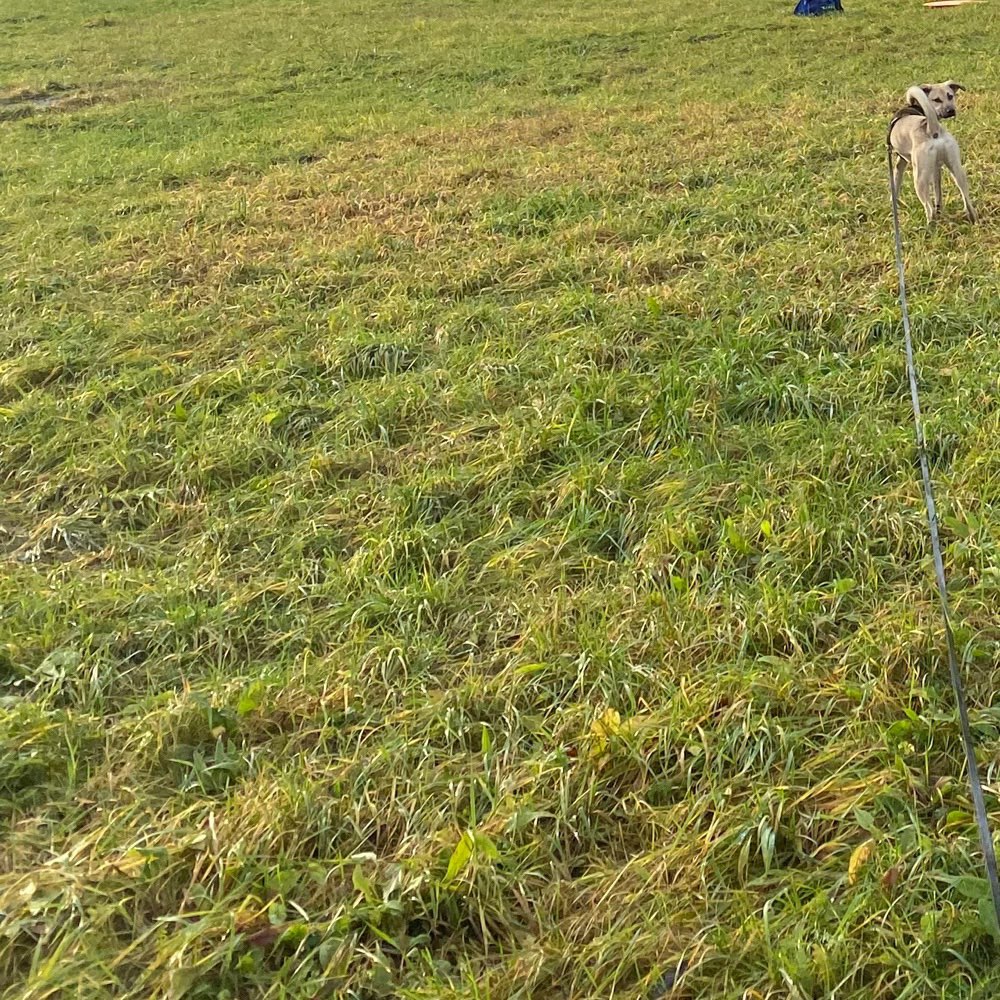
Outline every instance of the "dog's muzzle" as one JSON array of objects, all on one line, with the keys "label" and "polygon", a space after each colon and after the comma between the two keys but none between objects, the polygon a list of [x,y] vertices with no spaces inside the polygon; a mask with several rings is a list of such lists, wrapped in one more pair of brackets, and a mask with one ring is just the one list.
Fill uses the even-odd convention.
[{"label": "dog's muzzle", "polygon": [[956,111],[953,109],[946,109],[937,116],[940,118],[954,118],[956,115]]}]

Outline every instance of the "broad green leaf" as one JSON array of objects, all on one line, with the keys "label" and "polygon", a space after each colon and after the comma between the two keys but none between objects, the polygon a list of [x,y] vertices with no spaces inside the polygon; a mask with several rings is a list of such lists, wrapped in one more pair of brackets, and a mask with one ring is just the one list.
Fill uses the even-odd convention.
[{"label": "broad green leaf", "polygon": [[261,681],[255,681],[242,694],[237,705],[237,714],[242,717],[258,709],[263,702],[266,695],[266,687]]},{"label": "broad green leaf", "polygon": [[473,833],[475,847],[478,852],[487,858],[494,861],[499,858],[499,851],[493,841],[487,835],[477,832]]},{"label": "broad green leaf", "polygon": [[878,832],[873,815],[869,812],[861,808],[855,808],[854,812],[855,818],[860,828],[873,835]]},{"label": "broad green leaf", "polygon": [[740,531],[736,528],[735,524],[731,518],[726,518],[724,522],[725,531],[730,544],[735,550],[741,554],[747,554],[751,552],[751,547]]},{"label": "broad green leaf", "polygon": [[355,866],[352,875],[352,883],[355,890],[363,894],[367,902],[377,902],[378,896],[375,887],[371,880],[366,876],[360,866]]},{"label": "broad green leaf", "polygon": [[279,939],[279,943],[293,947],[297,947],[309,934],[310,928],[308,924],[301,922],[295,922],[288,925],[283,931]]},{"label": "broad green leaf", "polygon": [[451,855],[444,880],[445,884],[450,884],[467,866],[472,856],[475,844],[473,836],[470,832],[466,831],[459,840]]},{"label": "broad green leaf", "polygon": [[548,665],[544,663],[536,663],[538,662],[524,664],[516,668],[515,674],[520,675],[530,675],[545,670]]},{"label": "broad green leaf", "polygon": [[954,882],[955,890],[962,896],[968,899],[973,899],[978,900],[989,894],[989,885],[985,878],[969,876],[963,876],[958,878]]},{"label": "broad green leaf", "polygon": [[1000,923],[998,920],[996,909],[993,902],[992,895],[988,894],[979,898],[979,913],[980,921],[985,930],[988,932],[995,942],[1000,942]]},{"label": "broad green leaf", "polygon": [[973,822],[973,818],[968,812],[961,810],[950,810],[947,814],[945,822],[946,828],[967,826]]}]

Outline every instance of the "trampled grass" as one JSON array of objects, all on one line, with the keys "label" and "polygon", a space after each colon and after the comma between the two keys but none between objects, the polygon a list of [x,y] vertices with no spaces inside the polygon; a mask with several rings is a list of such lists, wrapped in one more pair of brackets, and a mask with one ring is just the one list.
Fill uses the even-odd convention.
[{"label": "trampled grass", "polygon": [[[992,4],[943,12],[849,0],[845,16],[804,21],[783,3],[375,3],[7,0],[0,53],[0,457],[0,799],[5,827],[0,874],[0,982],[12,997],[790,998],[994,997],[1000,987],[996,946],[979,912],[981,866],[936,616],[900,342],[883,154],[885,124],[909,82],[954,77],[968,85],[956,126],[984,222],[966,227],[952,190],[939,228],[928,233],[908,180],[903,209],[912,304],[955,609],[994,819],[1000,727],[992,680],[998,654],[1000,432],[997,286],[1000,134],[991,93],[1000,25]],[[682,961],[688,969],[671,993],[666,975]]]}]

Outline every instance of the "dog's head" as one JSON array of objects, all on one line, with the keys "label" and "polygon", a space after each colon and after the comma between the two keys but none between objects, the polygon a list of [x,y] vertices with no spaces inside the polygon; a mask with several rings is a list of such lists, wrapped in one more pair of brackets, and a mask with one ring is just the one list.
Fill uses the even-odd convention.
[{"label": "dog's head", "polygon": [[939,119],[952,118],[956,116],[956,97],[958,91],[965,89],[962,85],[954,81],[949,81],[937,84],[921,85],[920,89],[926,94],[934,106]]}]

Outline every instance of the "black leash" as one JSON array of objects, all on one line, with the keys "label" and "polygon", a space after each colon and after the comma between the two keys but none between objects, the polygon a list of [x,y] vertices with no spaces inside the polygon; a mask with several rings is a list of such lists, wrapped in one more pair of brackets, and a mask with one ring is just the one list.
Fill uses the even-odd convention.
[{"label": "black leash", "polygon": [[[951,682],[957,704],[977,827],[998,924],[1000,928],[1000,887],[995,850],[984,799],[968,712],[951,623],[944,566],[939,537],[938,522],[924,434],[906,295],[903,255],[898,206],[898,198],[892,162],[892,147],[887,136],[887,162],[895,242],[895,250],[907,369],[918,451],[937,585],[945,631]],[[889,134],[901,116],[920,112],[906,109],[897,114],[890,125]]]}]

